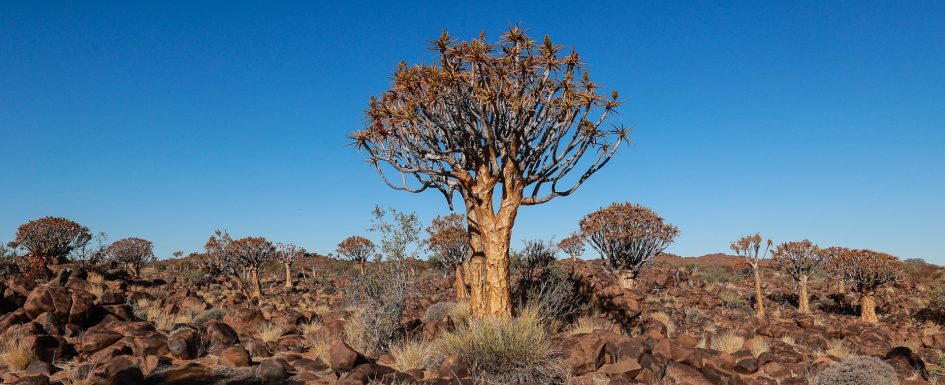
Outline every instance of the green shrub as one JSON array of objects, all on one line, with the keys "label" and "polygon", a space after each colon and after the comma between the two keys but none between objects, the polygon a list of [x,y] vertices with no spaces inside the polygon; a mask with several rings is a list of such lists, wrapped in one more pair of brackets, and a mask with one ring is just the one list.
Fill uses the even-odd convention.
[{"label": "green shrub", "polygon": [[894,369],[889,365],[877,358],[868,356],[860,356],[854,355],[840,363],[835,364],[827,368],[816,377],[816,385],[859,385],[863,384],[874,385],[899,385],[897,374]]},{"label": "green shrub", "polygon": [[481,378],[487,383],[506,384],[532,383],[538,385],[546,385],[563,383],[567,372],[556,358],[552,343],[539,318],[537,310],[530,308],[523,310],[518,317],[507,319],[493,319],[471,320],[464,324],[458,325],[454,331],[446,333],[436,342],[438,353],[442,358],[454,353],[459,355],[468,366],[473,376]]}]

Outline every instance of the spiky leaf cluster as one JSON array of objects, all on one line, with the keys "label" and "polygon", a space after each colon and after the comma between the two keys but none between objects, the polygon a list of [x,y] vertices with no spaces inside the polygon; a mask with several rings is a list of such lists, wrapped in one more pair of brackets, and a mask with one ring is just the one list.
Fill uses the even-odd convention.
[{"label": "spiky leaf cluster", "polygon": [[759,233],[751,235],[746,235],[731,243],[730,248],[735,253],[754,269],[758,268],[760,261],[765,259],[772,244],[770,239],[765,242],[765,248],[763,252],[761,252],[762,242],[762,238]]},{"label": "spiky leaf cluster", "polygon": [[119,240],[111,244],[104,252],[113,260],[121,263],[132,264],[137,266],[152,261],[154,258],[152,242],[139,238],[132,237]]},{"label": "spiky leaf cluster", "polygon": [[23,248],[32,255],[47,259],[63,259],[75,250],[82,247],[93,238],[88,228],[68,219],[59,217],[46,217],[27,222],[19,227],[15,239],[11,244],[15,247]]},{"label": "spiky leaf cluster", "polygon": [[426,230],[429,236],[426,242],[426,246],[432,253],[438,261],[448,268],[452,268],[467,261],[470,257],[469,237],[464,216],[457,214],[452,214],[435,218]]},{"label": "spiky leaf cluster", "polygon": [[584,240],[580,233],[575,232],[562,240],[557,244],[557,247],[568,255],[573,258],[579,258],[584,253],[585,249]]},{"label": "spiky leaf cluster", "polygon": [[842,277],[845,283],[851,287],[854,291],[862,293],[869,293],[874,291],[879,287],[888,283],[897,281],[903,274],[905,265],[897,258],[889,254],[866,249],[842,249],[838,248],[833,256],[829,261],[828,267],[830,271]]},{"label": "spiky leaf cluster", "polygon": [[359,262],[365,261],[375,253],[376,247],[373,242],[368,239],[361,236],[350,236],[338,244],[336,252],[344,258],[352,261]]},{"label": "spiky leaf cluster", "polygon": [[772,258],[777,266],[797,280],[810,275],[824,260],[824,255],[820,248],[809,240],[803,240],[803,241],[787,242],[778,245],[772,253]]}]

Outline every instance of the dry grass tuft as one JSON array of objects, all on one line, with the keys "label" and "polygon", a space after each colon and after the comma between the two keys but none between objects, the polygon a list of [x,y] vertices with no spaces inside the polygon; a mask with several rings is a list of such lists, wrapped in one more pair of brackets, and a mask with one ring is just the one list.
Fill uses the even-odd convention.
[{"label": "dry grass tuft", "polygon": [[657,311],[650,314],[650,318],[664,325],[667,331],[667,334],[671,334],[675,332],[677,326],[673,322],[671,318],[667,313],[661,311]]},{"label": "dry grass tuft", "polygon": [[283,329],[277,325],[271,322],[267,322],[260,325],[257,331],[258,331],[260,338],[263,342],[276,342],[283,333]]},{"label": "dry grass tuft", "polygon": [[556,358],[552,343],[541,322],[536,309],[526,309],[519,316],[508,319],[470,319],[467,323],[458,325],[455,330],[444,334],[436,343],[439,360],[453,353],[458,354],[468,366],[472,375],[482,379],[485,383],[516,384],[529,382],[539,385],[561,384],[567,375],[567,371]]},{"label": "dry grass tuft", "polygon": [[740,350],[743,346],[745,341],[743,337],[739,336],[733,332],[727,332],[716,336],[712,340],[710,345],[711,349],[731,354]]},{"label": "dry grass tuft", "polygon": [[792,336],[786,335],[781,338],[781,341],[789,345],[794,346],[796,345],[796,341],[794,337]]},{"label": "dry grass tuft", "polygon": [[413,369],[427,369],[432,367],[435,363],[435,349],[433,344],[428,341],[421,339],[407,339],[396,342],[390,346],[389,352],[395,361],[394,367],[401,371],[405,371]]},{"label": "dry grass tuft", "polygon": [[19,371],[24,370],[31,361],[32,354],[29,350],[29,346],[22,342],[24,337],[19,333],[14,333],[14,335],[8,337],[0,340],[0,362],[11,371]]},{"label": "dry grass tuft", "polygon": [[595,330],[602,330],[611,331],[616,333],[620,333],[619,327],[618,327],[612,323],[597,317],[587,316],[583,316],[578,318],[567,332],[568,335],[572,335],[585,333],[589,333]]},{"label": "dry grass tuft", "polygon": [[762,354],[766,352],[770,351],[770,344],[767,339],[761,336],[757,336],[752,339],[752,347],[751,351],[753,356],[757,358]]},{"label": "dry grass tuft", "polygon": [[831,355],[840,359],[845,360],[856,352],[853,349],[848,347],[840,340],[832,340],[828,342],[828,343],[824,352],[826,354]]}]

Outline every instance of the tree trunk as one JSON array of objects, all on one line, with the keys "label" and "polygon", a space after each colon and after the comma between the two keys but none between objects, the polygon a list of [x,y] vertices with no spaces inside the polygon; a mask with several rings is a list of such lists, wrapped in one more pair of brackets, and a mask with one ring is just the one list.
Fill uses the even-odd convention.
[{"label": "tree trunk", "polygon": [[293,284],[292,280],[291,273],[290,263],[284,263],[285,273],[285,288],[289,288],[290,289],[294,287]]},{"label": "tree trunk", "polygon": [[462,264],[457,264],[455,268],[454,287],[456,294],[457,299],[461,300],[465,300],[469,297],[464,277],[464,273]]},{"label": "tree trunk", "polygon": [[360,275],[364,275],[366,271],[366,265],[365,267],[366,261],[362,259],[362,260],[359,261],[359,267]]},{"label": "tree trunk", "polygon": [[138,265],[137,265],[133,263],[128,263],[128,268],[131,273],[133,277],[138,278],[140,273]]},{"label": "tree trunk", "polygon": [[873,292],[866,292],[861,294],[860,304],[861,306],[861,319],[866,322],[873,323],[878,323],[878,318],[876,312],[876,301]]},{"label": "tree trunk", "polygon": [[760,265],[754,269],[754,276],[756,308],[756,317],[761,318],[765,317],[764,297],[761,282]]},{"label": "tree trunk", "polygon": [[464,199],[467,207],[467,221],[470,237],[471,258],[468,271],[470,288],[470,308],[474,314],[481,316],[490,316],[500,318],[509,318],[512,313],[509,270],[509,248],[511,241],[511,231],[521,201],[520,194],[505,195],[498,213],[494,213],[491,197],[479,200]]},{"label": "tree trunk", "polygon": [[798,312],[801,314],[808,314],[810,311],[808,289],[808,275],[804,275],[800,277],[799,284],[799,300]]},{"label": "tree trunk", "polygon": [[635,274],[631,271],[620,271],[616,273],[617,277],[617,282],[620,287],[627,290],[632,289],[635,285]]},{"label": "tree trunk", "polygon": [[252,267],[250,270],[251,279],[252,283],[252,294],[257,300],[261,301],[262,299],[261,289],[261,285],[258,272],[258,267]]},{"label": "tree trunk", "polygon": [[837,294],[843,295],[846,294],[846,287],[845,282],[842,281],[842,280],[837,283]]}]

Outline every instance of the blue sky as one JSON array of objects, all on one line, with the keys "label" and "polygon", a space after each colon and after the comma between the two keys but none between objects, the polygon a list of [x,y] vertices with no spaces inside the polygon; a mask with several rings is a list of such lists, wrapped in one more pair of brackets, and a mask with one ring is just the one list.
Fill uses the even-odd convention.
[{"label": "blue sky", "polygon": [[724,251],[731,240],[756,230],[778,242],[808,238],[819,244],[868,248],[945,264],[945,34],[945,3],[938,1],[886,2],[710,2],[528,3],[361,3],[139,2],[36,2],[0,2],[0,240],[10,240],[19,224],[44,215],[66,216],[115,239],[134,235],[154,241],[159,256],[199,250],[215,227],[227,228],[234,236],[261,235],[327,254],[346,235],[366,232],[374,203],[417,212],[425,222],[448,209],[438,193],[410,194],[388,189],[344,137],[362,126],[368,98],[385,90],[397,62],[429,62],[434,57],[427,44],[444,28],[460,39],[474,38],[483,29],[493,38],[518,22],[537,40],[547,33],[558,43],[577,49],[587,63],[593,80],[622,93],[622,123],[633,128],[634,143],[572,196],[521,209],[514,235],[515,240],[566,236],[584,214],[617,200],[646,204],[682,230],[668,251],[687,256]]}]

